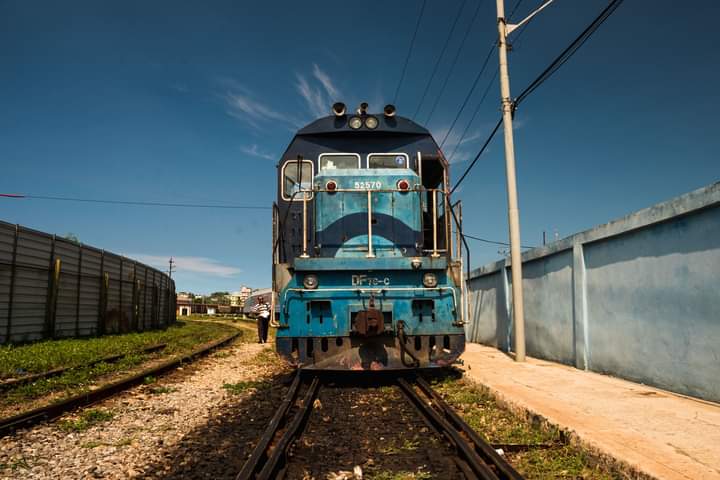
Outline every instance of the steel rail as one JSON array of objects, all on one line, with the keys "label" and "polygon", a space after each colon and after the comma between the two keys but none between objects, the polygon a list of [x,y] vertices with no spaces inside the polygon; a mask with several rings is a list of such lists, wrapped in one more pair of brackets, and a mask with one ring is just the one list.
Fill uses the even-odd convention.
[{"label": "steel rail", "polygon": [[280,407],[269,424],[251,455],[236,478],[238,480],[272,480],[284,477],[287,466],[287,453],[294,441],[304,430],[313,408],[313,404],[320,387],[320,380],[318,376],[313,377],[297,411],[285,430],[272,449],[268,452],[271,443],[287,420],[289,411],[296,399],[300,383],[301,372],[298,372]]},{"label": "steel rail", "polygon": [[158,365],[112,383],[103,386],[95,390],[69,398],[53,404],[37,408],[11,417],[0,419],[0,437],[6,436],[18,428],[25,428],[41,422],[54,419],[73,409],[93,404],[142,383],[147,376],[155,376],[163,374],[199,357],[207,354],[213,350],[229,343],[243,333],[239,331],[228,336],[201,347],[185,355],[168,360]]},{"label": "steel rail", "polygon": [[289,410],[295,402],[301,381],[301,374],[299,369],[279,407],[253,451],[236,478],[239,480],[252,479],[261,466],[267,459],[267,451],[270,444],[277,432],[284,424]]},{"label": "steel rail", "polygon": [[[432,389],[423,379],[415,379],[415,383],[430,400],[423,399],[413,386],[406,380],[401,378],[396,381],[405,397],[437,432],[448,440],[456,450],[462,462],[466,463],[472,473],[471,478],[479,478],[485,480],[523,480],[522,476],[488,444],[481,439]],[[462,463],[457,462],[467,477],[468,473]],[[438,407],[440,411],[432,406]]]},{"label": "steel rail", "polygon": [[472,443],[477,453],[482,457],[484,461],[493,465],[498,471],[498,478],[505,480],[523,480],[523,477],[500,455],[499,455],[494,447],[485,441],[472,429],[423,378],[418,377],[416,380],[417,385],[432,401],[442,412],[446,419]]}]

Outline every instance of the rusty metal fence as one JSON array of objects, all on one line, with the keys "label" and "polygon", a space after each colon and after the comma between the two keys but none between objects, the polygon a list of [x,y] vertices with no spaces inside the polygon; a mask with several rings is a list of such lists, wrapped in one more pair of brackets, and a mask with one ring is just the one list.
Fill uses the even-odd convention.
[{"label": "rusty metal fence", "polygon": [[52,338],[78,337],[145,330],[164,327],[176,321],[176,299],[174,282],[167,274],[135,261],[109,252],[20,226],[0,221],[0,344]]}]

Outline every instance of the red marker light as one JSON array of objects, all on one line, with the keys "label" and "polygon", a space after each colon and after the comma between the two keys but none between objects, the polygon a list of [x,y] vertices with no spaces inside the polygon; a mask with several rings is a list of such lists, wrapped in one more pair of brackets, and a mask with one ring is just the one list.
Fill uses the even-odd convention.
[{"label": "red marker light", "polygon": [[399,180],[397,184],[397,188],[402,191],[406,191],[409,190],[410,186],[408,181],[404,179],[400,180]]},{"label": "red marker light", "polygon": [[335,181],[331,180],[326,183],[326,189],[328,192],[332,192],[336,191],[337,187],[337,185]]}]

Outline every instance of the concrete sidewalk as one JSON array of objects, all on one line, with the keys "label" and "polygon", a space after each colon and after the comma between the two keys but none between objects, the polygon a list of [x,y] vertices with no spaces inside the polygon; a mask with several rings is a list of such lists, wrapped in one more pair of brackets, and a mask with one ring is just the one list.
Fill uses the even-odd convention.
[{"label": "concrete sidewalk", "polygon": [[511,358],[494,348],[468,343],[463,357],[466,376],[486,386],[501,400],[515,407],[533,412],[545,418],[549,422],[574,433],[586,446],[613,457],[644,474],[662,479],[720,479],[720,405],[675,394],[665,391],[551,362],[529,358],[525,364],[515,363]]}]

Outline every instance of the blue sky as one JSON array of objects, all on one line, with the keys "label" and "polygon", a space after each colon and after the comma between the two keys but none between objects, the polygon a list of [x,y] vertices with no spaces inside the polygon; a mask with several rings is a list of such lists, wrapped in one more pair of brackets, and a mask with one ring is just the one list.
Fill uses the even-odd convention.
[{"label": "blue sky", "polygon": [[[330,102],[340,99],[351,106],[367,100],[375,111],[393,99],[420,7],[421,1],[309,2],[0,1],[0,192],[138,201],[270,206],[274,198],[275,164],[297,128],[329,110]],[[720,4],[711,0],[694,2],[635,0],[626,2],[560,71],[528,98],[517,113],[516,142],[523,244],[540,244],[543,230],[565,236],[719,180],[719,32],[713,23],[720,17]],[[0,219],[59,234],[74,233],[84,242],[164,267],[170,255],[178,260],[177,288],[204,292],[270,285],[270,210],[200,209],[106,205],[26,199],[0,201]],[[418,117],[424,123],[478,1],[428,2],[397,104],[399,114],[412,117],[459,7],[465,8]],[[607,2],[558,0],[529,24],[510,57],[512,90],[517,95],[594,17]],[[508,239],[502,142],[499,136],[458,191],[465,205],[466,231],[474,235],[502,241]],[[437,109],[427,125],[436,136],[444,136],[495,37],[494,2],[484,0]],[[460,174],[498,117],[499,90],[495,83],[453,160],[452,173]],[[445,147],[452,150],[494,71],[496,54]],[[499,258],[498,247],[473,242],[473,266]],[[523,0],[516,16],[527,13],[538,2]]]}]

